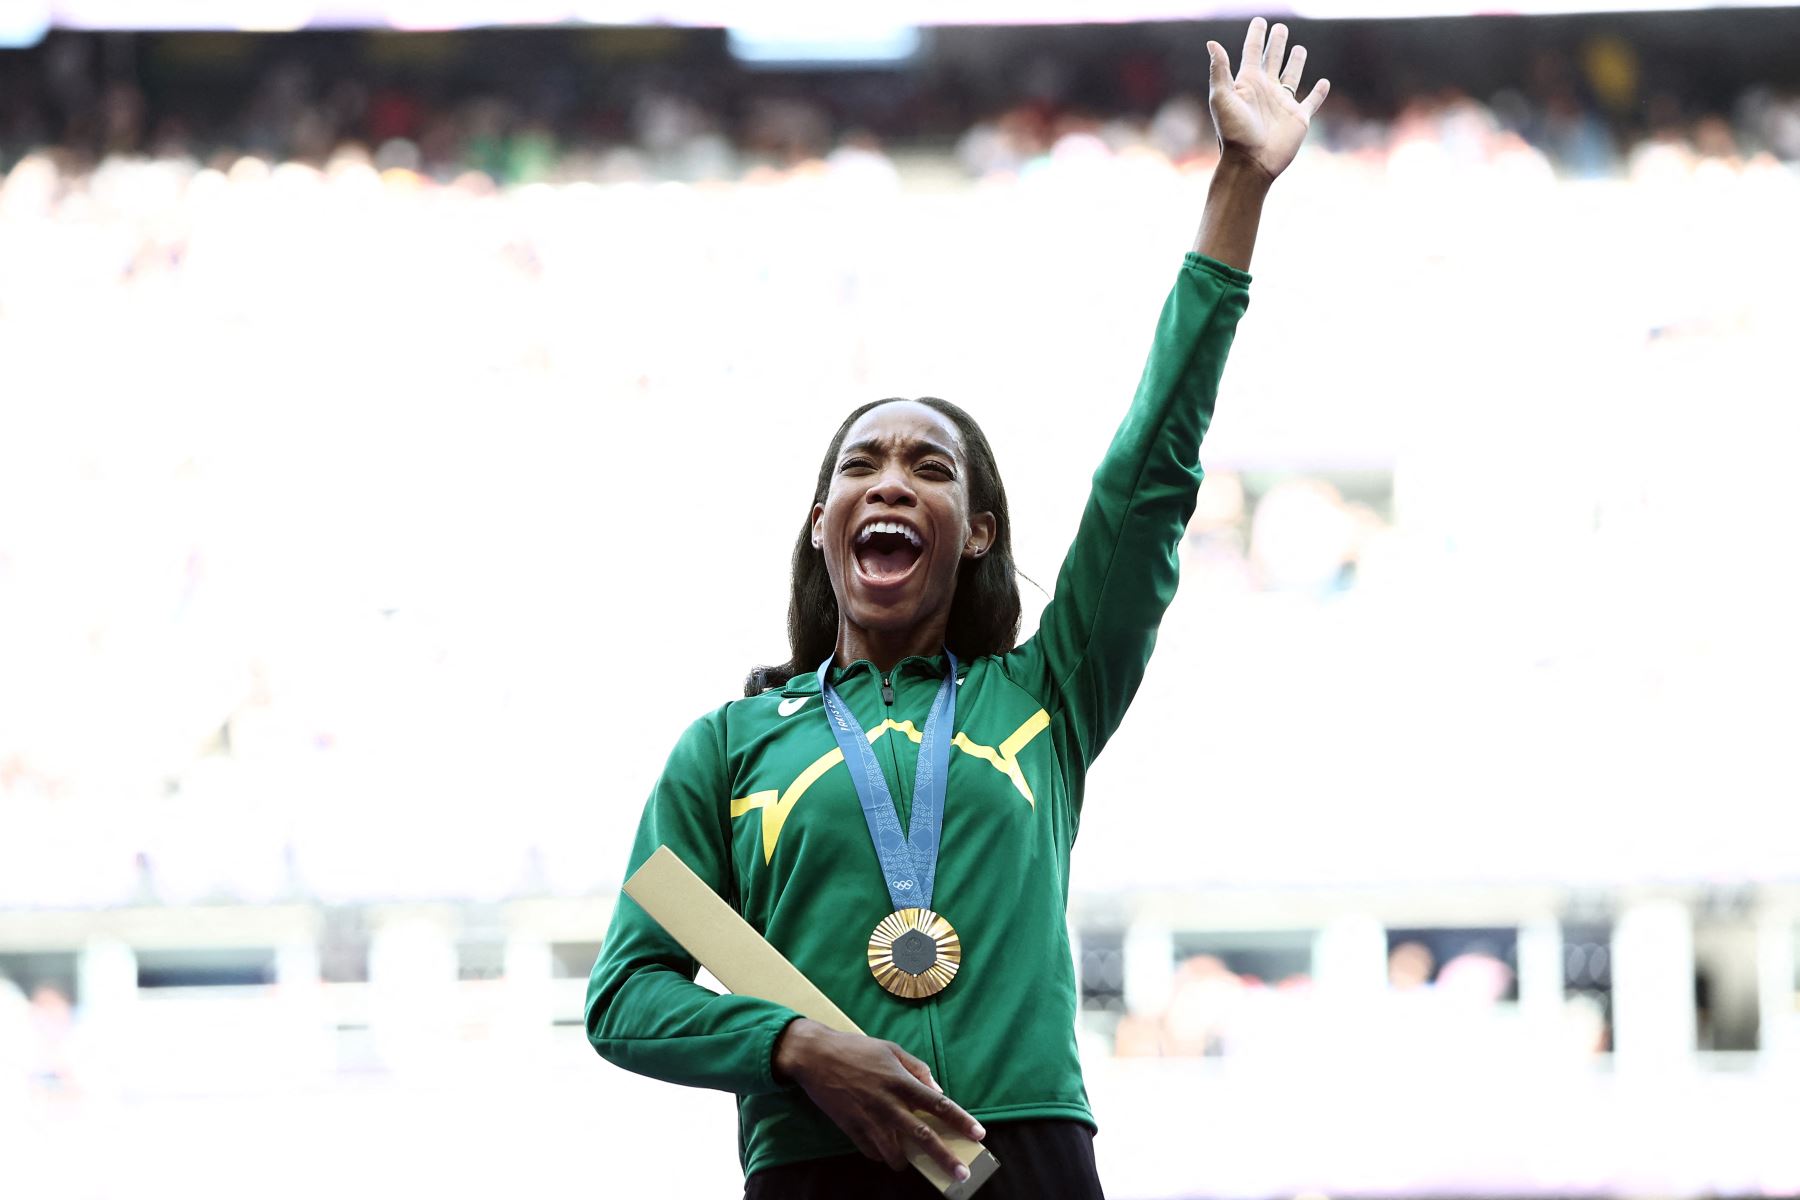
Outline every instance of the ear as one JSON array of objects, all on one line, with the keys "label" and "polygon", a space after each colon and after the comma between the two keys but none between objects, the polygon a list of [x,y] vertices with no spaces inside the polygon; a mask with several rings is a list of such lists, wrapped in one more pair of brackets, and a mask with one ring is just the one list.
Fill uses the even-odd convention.
[{"label": "ear", "polygon": [[811,524],[811,544],[815,550],[822,549],[824,533],[823,521],[825,510],[823,505],[815,504],[812,509]]},{"label": "ear", "polygon": [[996,536],[997,522],[993,514],[988,512],[977,513],[969,517],[969,533],[965,541],[962,553],[963,558],[978,559],[984,556],[992,546]]}]

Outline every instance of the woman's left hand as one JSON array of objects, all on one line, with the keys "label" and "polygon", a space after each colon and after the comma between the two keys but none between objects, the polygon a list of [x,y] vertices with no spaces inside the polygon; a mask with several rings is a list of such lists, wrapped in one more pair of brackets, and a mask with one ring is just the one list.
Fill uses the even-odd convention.
[{"label": "woman's left hand", "polygon": [[1211,68],[1209,104],[1223,154],[1237,156],[1255,165],[1272,180],[1292,162],[1306,136],[1312,118],[1330,91],[1329,81],[1321,78],[1302,101],[1297,97],[1307,53],[1302,45],[1287,49],[1288,28],[1279,22],[1270,28],[1262,17],[1251,21],[1244,42],[1243,57],[1235,79],[1231,74],[1228,53],[1216,42],[1207,42]]}]

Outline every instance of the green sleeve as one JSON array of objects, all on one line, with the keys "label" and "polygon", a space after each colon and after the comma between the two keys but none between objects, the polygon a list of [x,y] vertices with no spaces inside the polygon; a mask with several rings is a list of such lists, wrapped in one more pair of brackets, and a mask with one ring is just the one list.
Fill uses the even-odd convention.
[{"label": "green sleeve", "polygon": [[[601,952],[588,981],[585,1018],[589,1040],[601,1057],[628,1070],[683,1085],[715,1088],[747,1095],[778,1090],[771,1063],[775,1041],[796,1012],[763,999],[712,992],[694,982],[698,964],[634,901],[621,893]],[[626,874],[635,871],[661,845],[667,845],[716,891],[730,900],[731,868],[727,851],[724,805],[728,784],[722,747],[723,709],[695,722],[679,740],[645,807]]]},{"label": "green sleeve", "polygon": [[1040,697],[1073,754],[1075,770],[1083,773],[1118,726],[1143,677],[1161,619],[1177,589],[1179,544],[1193,512],[1202,475],[1198,457],[1237,322],[1247,308],[1249,274],[1190,252],[1165,303],[1136,395],[1093,479],[1090,496],[1036,635],[1003,660],[1009,675]]}]

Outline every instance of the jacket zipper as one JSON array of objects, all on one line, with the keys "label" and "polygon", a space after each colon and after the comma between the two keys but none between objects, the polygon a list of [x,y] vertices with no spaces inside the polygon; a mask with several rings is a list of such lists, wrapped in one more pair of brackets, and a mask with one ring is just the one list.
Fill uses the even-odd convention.
[{"label": "jacket zipper", "polygon": [[884,701],[885,705],[891,708],[895,701],[895,694],[892,688],[890,677],[883,675],[881,682],[881,694]]}]

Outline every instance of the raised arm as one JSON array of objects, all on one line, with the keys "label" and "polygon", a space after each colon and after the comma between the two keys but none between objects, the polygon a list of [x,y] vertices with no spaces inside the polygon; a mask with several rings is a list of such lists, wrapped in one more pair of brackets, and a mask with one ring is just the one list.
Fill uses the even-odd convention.
[{"label": "raised arm", "polygon": [[1163,613],[1176,591],[1179,543],[1193,510],[1202,474],[1197,460],[1237,321],[1247,309],[1250,259],[1268,186],[1293,159],[1329,86],[1322,80],[1302,102],[1295,98],[1305,51],[1296,46],[1279,73],[1288,37],[1284,25],[1269,31],[1259,17],[1248,28],[1243,65],[1234,79],[1222,47],[1209,42],[1212,65],[1210,102],[1222,150],[1195,242],[1164,305],[1137,392],[1093,480],[1091,495],[1036,635],[1004,660],[1009,675],[1041,698],[1075,767],[1083,772],[1116,728],[1142,679]]},{"label": "raised arm", "polygon": [[1293,160],[1305,138],[1312,118],[1330,92],[1329,79],[1319,79],[1302,102],[1297,98],[1307,53],[1303,45],[1287,50],[1288,28],[1279,22],[1270,30],[1262,18],[1255,18],[1247,30],[1239,71],[1233,77],[1227,53],[1218,42],[1207,42],[1210,65],[1209,103],[1221,149],[1193,251],[1246,272],[1249,267],[1264,200],[1271,183]]}]

